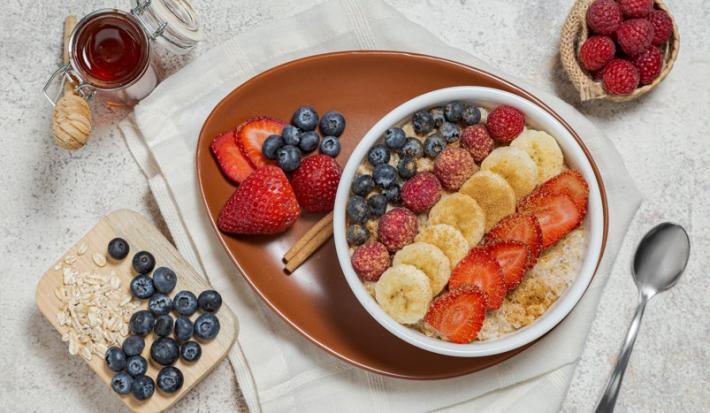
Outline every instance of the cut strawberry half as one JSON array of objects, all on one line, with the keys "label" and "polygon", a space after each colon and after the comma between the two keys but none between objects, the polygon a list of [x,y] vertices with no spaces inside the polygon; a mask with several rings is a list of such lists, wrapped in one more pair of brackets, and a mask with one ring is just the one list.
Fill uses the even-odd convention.
[{"label": "cut strawberry half", "polygon": [[235,141],[235,131],[228,131],[216,136],[211,143],[210,148],[218,163],[223,173],[232,181],[236,183],[241,183],[253,172],[253,168],[241,152]]},{"label": "cut strawberry half", "polygon": [[443,339],[456,343],[469,343],[476,338],[482,326],[486,310],[486,300],[484,294],[477,288],[465,288],[443,294],[433,301],[424,318],[425,322],[435,330]]},{"label": "cut strawberry half", "polygon": [[452,272],[448,284],[449,290],[451,291],[467,287],[475,286],[485,293],[487,300],[487,309],[493,310],[500,307],[507,291],[505,287],[502,270],[498,263],[487,251],[485,247],[475,247],[456,266]]},{"label": "cut strawberry half", "polygon": [[[568,195],[574,202],[583,217],[586,213],[589,190],[588,186],[584,178],[579,171],[573,170],[567,170],[543,183],[535,192],[545,192],[551,194],[561,194]],[[521,204],[525,203],[524,199]]]},{"label": "cut strawberry half", "polygon": [[529,197],[524,204],[520,206],[523,212],[528,212],[534,215],[539,222],[542,233],[542,243],[544,248],[549,247],[561,239],[571,231],[579,226],[582,220],[583,216],[570,196],[562,194],[550,194],[543,192],[538,192],[535,196]]},{"label": "cut strawberry half", "polygon": [[488,245],[486,248],[489,254],[497,261],[501,268],[503,274],[503,278],[506,289],[510,290],[518,286],[524,276],[528,260],[530,254],[529,249],[526,244],[518,241],[501,241],[496,243]]},{"label": "cut strawberry half", "polygon": [[262,152],[262,146],[264,141],[271,135],[280,135],[285,124],[278,120],[267,117],[254,117],[241,124],[237,130],[236,135],[236,141],[243,154],[249,161],[251,165],[254,169],[273,163],[264,156]]},{"label": "cut strawberry half", "polygon": [[536,262],[542,249],[542,234],[540,226],[537,219],[534,215],[521,213],[517,213],[508,216],[499,221],[487,234],[485,240],[486,244],[493,244],[500,241],[517,241],[525,243],[530,251],[526,268],[531,268]]}]

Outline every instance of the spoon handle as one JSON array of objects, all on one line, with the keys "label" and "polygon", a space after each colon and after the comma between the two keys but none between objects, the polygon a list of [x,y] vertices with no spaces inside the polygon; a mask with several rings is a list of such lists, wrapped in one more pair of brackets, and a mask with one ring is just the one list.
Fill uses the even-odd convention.
[{"label": "spoon handle", "polygon": [[637,335],[648,299],[645,295],[641,295],[639,303],[632,321],[629,327],[627,334],[616,363],[603,394],[596,407],[595,413],[609,413],[613,412],[623,378]]}]

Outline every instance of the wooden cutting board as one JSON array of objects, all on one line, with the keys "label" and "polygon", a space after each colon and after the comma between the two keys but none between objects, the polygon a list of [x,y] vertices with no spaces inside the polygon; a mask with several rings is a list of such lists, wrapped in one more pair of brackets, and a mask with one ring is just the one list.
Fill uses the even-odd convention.
[{"label": "wooden cutting board", "polygon": [[[196,272],[181,256],[172,244],[148,221],[138,213],[130,210],[117,210],[104,217],[41,277],[36,290],[36,302],[39,309],[53,326],[61,332],[67,328],[60,326],[56,315],[60,308],[60,301],[54,291],[63,284],[63,270],[59,268],[65,265],[64,260],[67,256],[77,257],[71,265],[75,271],[94,271],[107,274],[113,269],[121,282],[120,288],[129,291],[129,284],[134,274],[131,265],[131,257],[137,252],[143,250],[151,252],[156,259],[156,267],[165,266],[174,270],[178,276],[176,287],[170,296],[182,290],[188,290],[197,294],[211,288],[205,279]],[[201,342],[202,356],[197,362],[189,364],[180,359],[175,364],[184,374],[184,384],[178,392],[171,394],[161,392],[158,388],[150,399],[142,402],[138,401],[130,394],[122,396],[112,391],[110,384],[113,373],[106,365],[103,356],[94,355],[87,363],[107,386],[107,390],[123,400],[125,404],[135,412],[146,413],[160,412],[170,407],[211,372],[214,367],[224,358],[236,339],[238,328],[237,318],[224,303],[216,314],[220,322],[221,329],[217,337],[210,342]],[[94,253],[106,254],[108,241],[119,236],[130,244],[130,253],[124,260],[117,262],[108,259],[106,265],[100,268],[95,264],[93,257]],[[146,346],[141,355],[149,361],[148,375],[155,380],[158,372],[162,366],[150,360],[150,347],[154,338],[152,333],[146,337]],[[141,300],[139,309],[147,309],[147,300]],[[201,312],[199,311],[190,318],[193,322]],[[78,254],[83,248],[87,248],[83,253]]]}]

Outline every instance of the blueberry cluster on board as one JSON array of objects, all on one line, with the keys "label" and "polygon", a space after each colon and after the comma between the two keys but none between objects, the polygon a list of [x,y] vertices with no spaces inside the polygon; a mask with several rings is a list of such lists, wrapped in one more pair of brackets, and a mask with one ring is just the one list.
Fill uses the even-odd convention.
[{"label": "blueberry cluster on board", "polygon": [[[177,284],[177,274],[167,266],[155,269],[156,259],[150,252],[140,251],[133,256],[132,267],[137,274],[130,283],[131,294],[138,299],[148,300],[148,310],[138,310],[131,316],[129,324],[131,335],[124,340],[121,347],[112,347],[107,350],[105,357],[107,367],[116,373],[111,380],[112,389],[117,393],[124,395],[130,393],[139,401],[147,400],[154,394],[157,382],[158,389],[168,394],[177,392],[182,387],[184,380],[181,370],[173,365],[180,359],[189,363],[198,361],[202,353],[201,344],[192,337],[204,342],[214,339],[219,334],[220,324],[218,319],[214,314],[221,308],[222,299],[219,293],[213,290],[204,291],[197,296],[188,290],[180,291],[171,298],[169,294],[174,290]],[[128,243],[120,238],[115,238],[108,243],[108,254],[112,259],[121,260],[127,257],[130,249]],[[149,351],[151,360],[162,366],[155,381],[147,374],[148,360],[141,355],[146,347],[145,337],[152,332],[155,337]],[[199,310],[202,312],[194,322],[189,318]],[[175,320],[171,314],[175,312]]]}]

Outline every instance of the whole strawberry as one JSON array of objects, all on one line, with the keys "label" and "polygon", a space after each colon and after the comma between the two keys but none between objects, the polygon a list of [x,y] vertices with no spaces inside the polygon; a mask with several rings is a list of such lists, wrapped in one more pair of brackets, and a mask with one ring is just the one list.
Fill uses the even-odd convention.
[{"label": "whole strawberry", "polygon": [[486,126],[491,137],[496,141],[504,144],[509,143],[523,131],[525,124],[525,118],[522,112],[512,106],[502,105],[494,109],[488,116]]},{"label": "whole strawberry", "polygon": [[645,17],[649,15],[653,8],[653,0],[619,0],[618,3],[623,15],[631,18],[638,17]]},{"label": "whole strawberry", "polygon": [[318,154],[305,158],[299,167],[292,175],[291,183],[299,203],[304,210],[311,213],[329,212],[333,209],[337,190],[341,174],[341,168],[332,157],[322,154]]},{"label": "whole strawberry", "polygon": [[223,208],[218,219],[218,228],[225,233],[240,234],[277,234],[285,231],[296,221],[300,214],[300,209],[293,190],[284,173],[280,168],[273,166],[264,166],[251,173],[235,191]]},{"label": "whole strawberry", "polygon": [[650,13],[648,20],[654,28],[654,34],[652,42],[653,45],[660,46],[669,40],[673,32],[673,23],[671,17],[664,10],[655,10]]},{"label": "whole strawberry", "polygon": [[632,59],[632,63],[635,65],[639,72],[640,84],[645,85],[651,84],[660,75],[663,63],[663,56],[660,50],[657,47],[653,46],[641,54]]},{"label": "whole strawberry", "polygon": [[627,95],[634,91],[638,85],[639,81],[639,73],[636,67],[629,61],[622,59],[614,59],[603,69],[602,80],[605,90],[609,93],[615,95]]},{"label": "whole strawberry", "polygon": [[623,22],[616,31],[616,38],[621,48],[627,55],[634,56],[644,52],[651,44],[654,38],[654,29],[652,25],[647,19],[639,18],[635,18]]},{"label": "whole strawberry", "polygon": [[586,16],[586,21],[590,30],[595,33],[605,35],[610,35],[615,32],[621,23],[623,18],[621,10],[615,0],[596,0],[588,8]]},{"label": "whole strawberry", "polygon": [[592,36],[585,41],[580,49],[579,56],[582,65],[586,70],[593,71],[599,70],[605,66],[614,58],[616,51],[616,47],[612,39],[607,36]]}]

